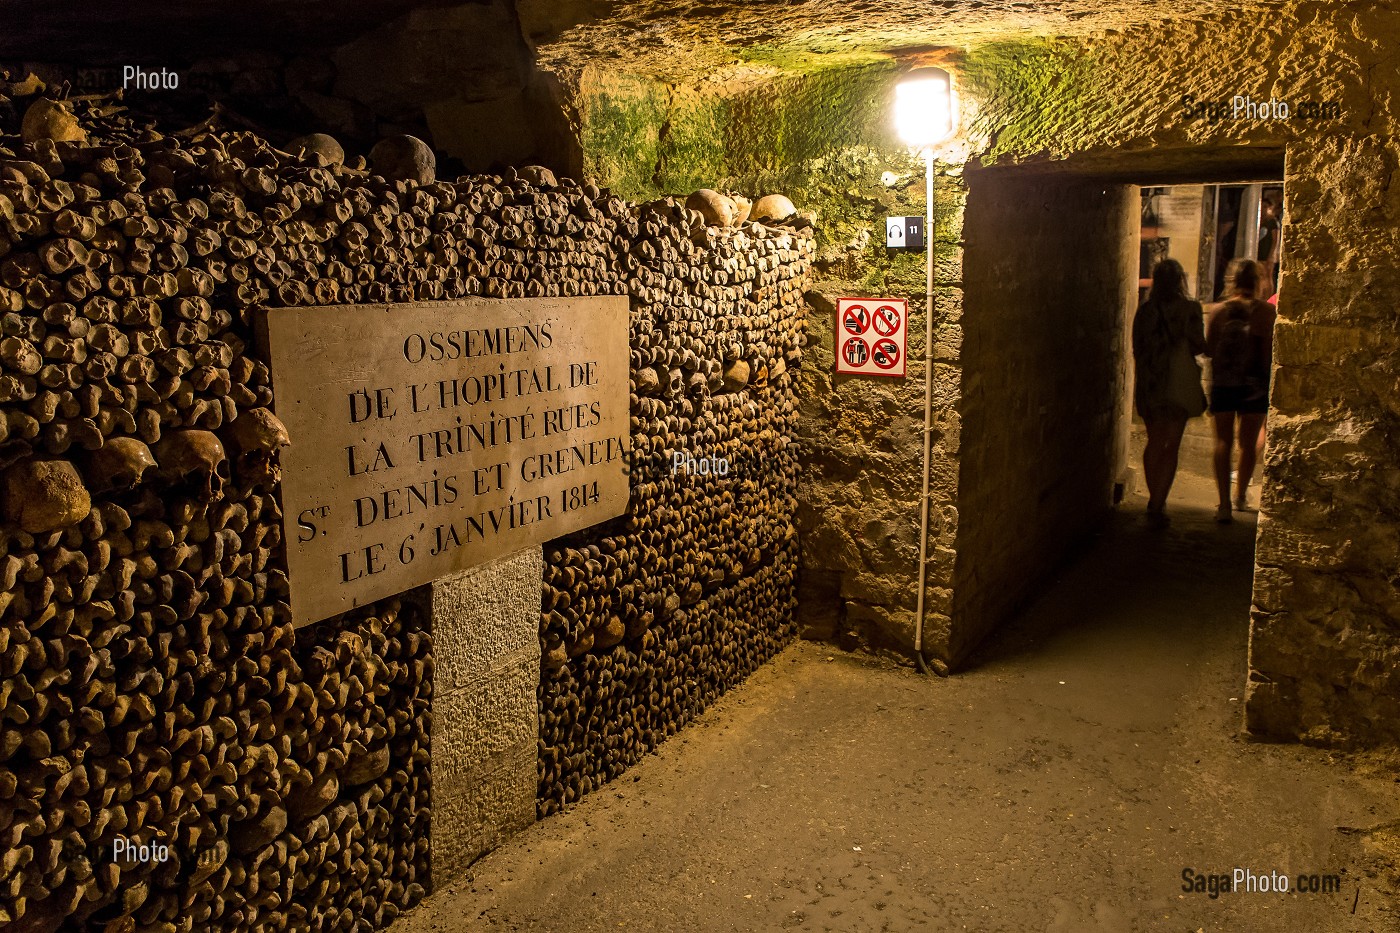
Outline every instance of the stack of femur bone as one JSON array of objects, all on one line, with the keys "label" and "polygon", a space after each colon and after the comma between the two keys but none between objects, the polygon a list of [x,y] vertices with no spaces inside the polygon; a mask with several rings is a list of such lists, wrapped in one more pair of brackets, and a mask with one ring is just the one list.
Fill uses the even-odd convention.
[{"label": "stack of femur bone", "polygon": [[[638,210],[602,190],[535,170],[436,182],[428,149],[407,137],[384,141],[372,154],[376,173],[338,162],[321,137],[281,151],[255,135],[209,129],[180,138],[129,122],[98,100],[67,104],[0,96],[0,576],[0,926],[28,931],[377,930],[421,898],[427,886],[432,643],[414,601],[389,600],[296,632],[288,621],[276,450],[287,441],[275,417],[270,375],[252,349],[255,306],[611,293],[632,295],[634,494],[630,514],[592,549],[549,548],[542,725],[557,781],[550,799],[565,799],[611,774],[773,651],[791,632],[792,365],[799,359],[799,298],[812,247],[800,225],[718,227],[671,199]],[[726,485],[672,479],[666,452],[678,445],[708,457],[727,444],[737,468]],[[628,607],[603,591],[620,569],[632,575]],[[568,721],[553,709],[569,690],[581,714]],[[118,844],[149,857],[114,857]]]},{"label": "stack of femur bone", "polygon": [[[796,370],[800,363],[812,239],[745,221],[749,203],[704,189],[691,196],[688,208],[669,200],[641,207],[637,234],[620,267],[632,299],[631,502],[623,518],[547,546],[543,587],[539,813],[546,816],[617,776],[788,643],[794,633],[798,456],[796,445]],[[786,198],[769,196],[756,205],[763,220],[794,213]]]}]

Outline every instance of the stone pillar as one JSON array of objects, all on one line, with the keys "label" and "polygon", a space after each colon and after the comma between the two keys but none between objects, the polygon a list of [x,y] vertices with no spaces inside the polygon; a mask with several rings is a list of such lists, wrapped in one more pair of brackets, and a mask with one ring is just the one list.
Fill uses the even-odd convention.
[{"label": "stone pillar", "polygon": [[431,752],[432,781],[431,870],[434,888],[450,885],[470,863],[534,821],[537,786],[537,692],[540,672],[539,625],[542,552],[537,546],[431,584],[430,602],[435,663]]}]

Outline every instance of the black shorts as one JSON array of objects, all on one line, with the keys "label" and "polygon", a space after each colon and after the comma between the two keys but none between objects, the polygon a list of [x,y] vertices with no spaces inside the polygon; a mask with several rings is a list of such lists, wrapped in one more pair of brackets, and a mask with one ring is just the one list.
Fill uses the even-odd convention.
[{"label": "black shorts", "polygon": [[1267,414],[1269,405],[1267,392],[1248,386],[1231,386],[1229,387],[1212,387],[1210,394],[1210,408],[1213,413]]}]

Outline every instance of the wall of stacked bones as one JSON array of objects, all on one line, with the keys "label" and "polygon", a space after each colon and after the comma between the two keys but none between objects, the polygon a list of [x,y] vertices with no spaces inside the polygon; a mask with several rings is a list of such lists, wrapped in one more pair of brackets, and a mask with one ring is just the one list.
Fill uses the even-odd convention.
[{"label": "wall of stacked bones", "polygon": [[711,190],[687,198],[690,209],[671,201],[646,206],[620,248],[618,270],[632,299],[631,502],[622,519],[546,547],[542,605],[538,813],[545,816],[617,776],[775,653],[795,634],[796,512],[796,371],[802,356],[805,292],[814,242],[808,234],[743,222],[750,210],[767,219],[790,216],[791,204],[779,196],[735,203]]},{"label": "wall of stacked bones", "polygon": [[[403,137],[377,146],[368,172],[323,138],[275,149],[254,134],[204,126],[167,136],[106,100],[53,104],[26,86],[0,86],[0,731],[0,929],[22,931],[377,930],[416,902],[428,888],[432,640],[414,600],[391,600],[294,632],[287,619],[277,450],[289,440],[276,417],[268,370],[252,347],[255,306],[620,293],[632,296],[632,504],[626,517],[547,547],[542,609],[540,810],[547,813],[617,774],[771,654],[793,631],[794,370],[800,359],[801,297],[812,247],[801,221],[740,223],[746,203],[712,194],[638,207],[539,169],[437,182],[426,149]],[[671,452],[730,459],[725,478],[672,476]]]}]

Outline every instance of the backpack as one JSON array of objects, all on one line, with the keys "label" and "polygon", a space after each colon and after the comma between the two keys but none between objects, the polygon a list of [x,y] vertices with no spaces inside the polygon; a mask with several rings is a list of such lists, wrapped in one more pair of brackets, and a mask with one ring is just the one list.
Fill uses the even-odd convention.
[{"label": "backpack", "polygon": [[1254,349],[1251,337],[1249,305],[1232,299],[1227,305],[1227,311],[1212,357],[1212,381],[1214,385],[1229,386],[1242,386],[1247,384],[1253,368]]}]

